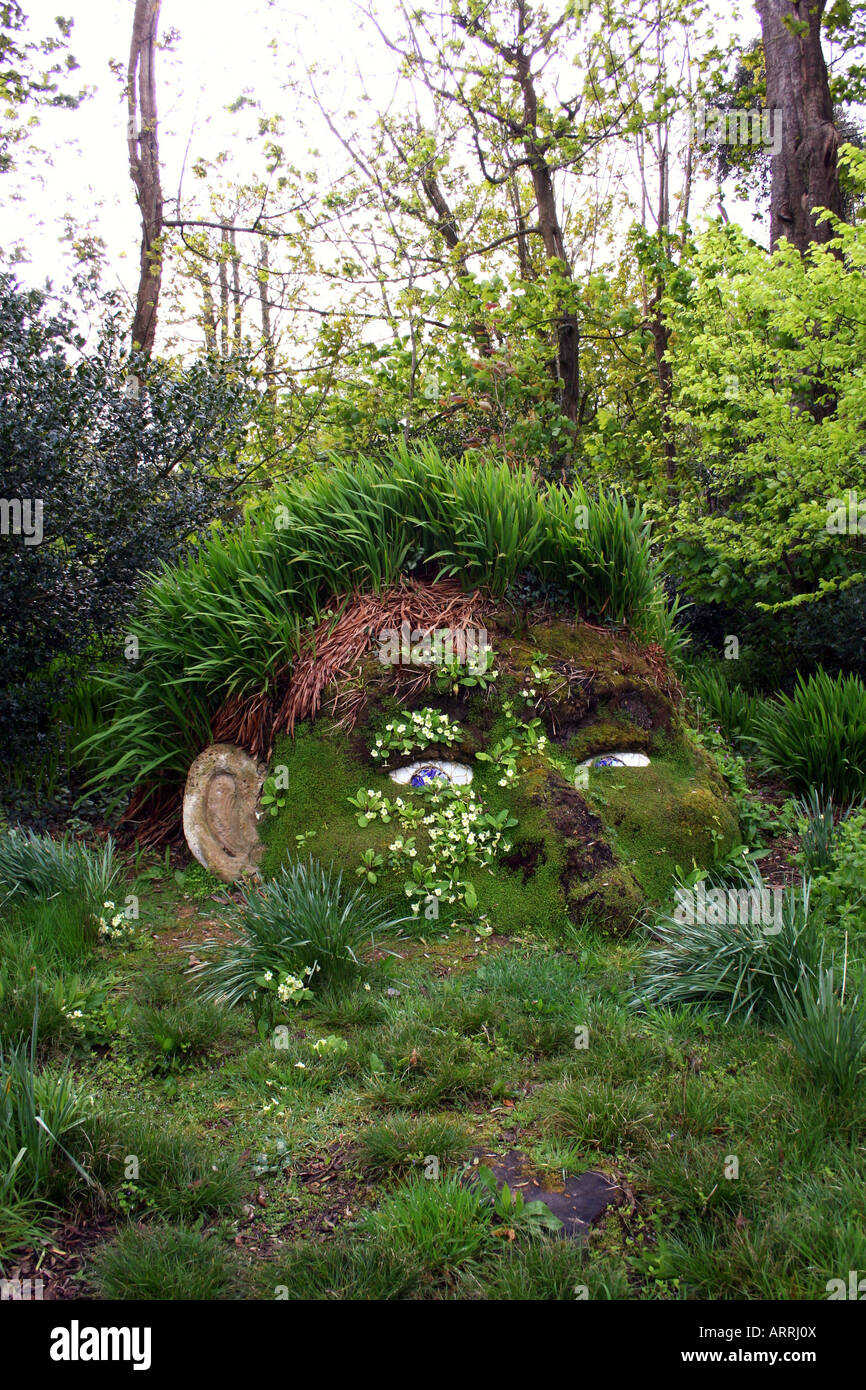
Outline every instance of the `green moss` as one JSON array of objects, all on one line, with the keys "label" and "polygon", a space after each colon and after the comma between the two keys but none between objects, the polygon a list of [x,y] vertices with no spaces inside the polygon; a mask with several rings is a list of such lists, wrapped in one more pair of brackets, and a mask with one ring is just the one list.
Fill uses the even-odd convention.
[{"label": "green moss", "polygon": [[[288,773],[286,803],[277,816],[265,818],[260,829],[267,848],[261,867],[265,877],[274,875],[285,860],[312,853],[316,858],[353,871],[365,849],[372,847],[380,851],[393,837],[393,826],[383,825],[361,829],[348,799],[363,786],[377,789],[390,796],[395,788],[385,773],[363,766],[354,755],[347,737],[324,719],[311,726],[307,723],[297,728],[294,740],[284,735],[277,740],[271,767],[285,766]],[[316,832],[299,847],[296,837]]]},{"label": "green moss", "polygon": [[661,901],[667,894],[676,868],[709,867],[739,843],[739,827],[732,803],[707,781],[697,780],[701,772],[695,768],[684,745],[670,742],[661,756],[655,756],[647,768],[589,770],[589,800],[614,837],[614,843],[649,898]]},{"label": "green moss", "polygon": [[618,718],[608,717],[592,722],[569,740],[567,746],[568,754],[578,762],[605,752],[650,750],[652,744],[651,733],[622,716]]}]

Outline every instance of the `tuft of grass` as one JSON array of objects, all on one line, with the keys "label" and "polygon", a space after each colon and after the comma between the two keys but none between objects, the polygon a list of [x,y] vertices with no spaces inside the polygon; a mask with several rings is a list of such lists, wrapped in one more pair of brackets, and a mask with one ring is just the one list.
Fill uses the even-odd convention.
[{"label": "tuft of grass", "polygon": [[55,1197],[65,1195],[79,1180],[92,1181],[73,1152],[82,1148],[87,1109],[84,1100],[75,1088],[68,1069],[39,1068],[37,1062],[38,1006],[34,1011],[29,1039],[11,1047],[0,1038],[0,1217],[0,1262],[15,1243],[39,1227],[39,1218],[47,1215]]},{"label": "tuft of grass", "polygon": [[396,1113],[387,1120],[366,1128],[358,1138],[357,1155],[361,1168],[373,1175],[405,1175],[422,1167],[431,1155],[437,1160],[440,1171],[457,1162],[466,1155],[470,1141],[469,1132],[464,1126],[450,1119],[433,1116],[414,1116]]},{"label": "tuft of grass", "polygon": [[625,1269],[602,1256],[589,1260],[584,1250],[576,1242],[542,1236],[525,1245],[510,1244],[495,1264],[478,1272],[470,1270],[462,1274],[457,1297],[493,1301],[564,1301],[572,1303],[582,1297],[605,1301],[628,1299],[631,1295]]},{"label": "tuft of grass", "polygon": [[613,1085],[607,1080],[590,1081],[586,1076],[578,1082],[570,1078],[550,1084],[540,1090],[534,1098],[532,1108],[546,1130],[588,1148],[613,1153],[646,1143],[653,1115],[651,1106],[639,1087],[633,1083]]},{"label": "tuft of grass", "polygon": [[130,1025],[133,1044],[153,1068],[170,1068],[188,1062],[200,1061],[209,1056],[237,1031],[233,1021],[226,1010],[211,1002],[194,998],[187,998],[161,1007],[145,1006],[133,1012]]},{"label": "tuft of grass", "polygon": [[301,1240],[295,1242],[272,1263],[260,1265],[253,1273],[253,1297],[294,1301],[389,1301],[423,1297],[432,1285],[429,1277],[410,1251],[392,1249],[378,1242],[362,1242],[342,1236],[323,1245]]},{"label": "tuft of grass", "polygon": [[837,986],[833,966],[825,967],[821,964],[815,977],[801,979],[795,996],[784,1002],[783,1015],[787,1034],[818,1086],[827,1088],[842,1101],[850,1101],[860,1087],[866,1054],[866,1022],[858,995],[845,1001],[845,979]]},{"label": "tuft of grass", "polygon": [[10,898],[14,896],[51,897],[57,894],[68,894],[84,900],[93,908],[100,907],[111,895],[120,878],[121,867],[115,855],[113,842],[110,838],[96,851],[68,834],[59,840],[19,827],[0,830],[0,895]]},{"label": "tuft of grass", "polygon": [[[153,1211],[169,1221],[191,1221],[198,1217],[230,1211],[241,1201],[245,1178],[232,1153],[218,1151],[190,1136],[175,1122],[149,1114],[124,1112],[108,1109],[95,1116],[89,1127],[90,1153],[87,1165],[106,1191],[109,1201],[125,1210]],[[130,1155],[137,1160],[137,1177],[127,1177]]]},{"label": "tuft of grass", "polygon": [[697,703],[702,714],[709,723],[718,726],[724,737],[730,742],[735,743],[747,740],[753,733],[756,718],[762,702],[747,691],[738,683],[730,683],[718,665],[700,664],[696,663],[686,668],[684,679],[688,692]]},{"label": "tuft of grass", "polygon": [[370,1239],[380,1248],[388,1248],[419,1266],[431,1277],[443,1279],[467,1264],[477,1260],[489,1249],[493,1239],[488,1205],[482,1194],[453,1176],[431,1181],[419,1176],[409,1180],[406,1185],[384,1201],[379,1208],[366,1214],[358,1224],[359,1235]]},{"label": "tuft of grass", "polygon": [[[307,864],[299,863],[283,868],[274,880],[242,890],[238,914],[239,934],[218,960],[208,960],[196,969],[204,999],[225,1001],[230,1007],[259,1000],[265,976],[269,971],[275,984],[287,975],[302,977],[304,970],[315,970],[311,984],[339,984],[357,977],[369,951],[379,937],[398,935],[413,919],[406,914],[393,914],[387,904],[361,887],[346,887],[341,870],[319,865],[311,858]],[[209,951],[220,943],[206,943]]]},{"label": "tuft of grass", "polygon": [[213,1234],[205,1234],[201,1230],[158,1224],[146,1226],[130,1226],[120,1231],[115,1240],[97,1248],[86,1273],[101,1299],[145,1301],[206,1301],[230,1299],[239,1297],[239,1274],[236,1261]]},{"label": "tuft of grass", "polygon": [[638,1005],[652,1004],[658,1007],[711,1003],[725,1011],[726,1022],[735,1015],[780,1017],[784,1000],[797,992],[803,979],[813,978],[820,959],[820,938],[814,919],[810,918],[810,879],[785,889],[781,901],[781,923],[762,920],[760,903],[773,901],[758,867],[751,861],[724,883],[710,886],[724,896],[718,910],[707,905],[702,921],[697,908],[686,917],[684,905],[659,911],[648,924],[653,939],[646,952],[646,972],[633,1001]]}]

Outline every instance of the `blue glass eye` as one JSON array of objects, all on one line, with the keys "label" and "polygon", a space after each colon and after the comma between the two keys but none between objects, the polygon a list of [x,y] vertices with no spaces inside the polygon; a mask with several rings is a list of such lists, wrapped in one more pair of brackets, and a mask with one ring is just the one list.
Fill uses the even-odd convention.
[{"label": "blue glass eye", "polygon": [[410,785],[413,787],[422,787],[429,784],[436,779],[441,779],[446,781],[450,781],[448,775],[440,768],[434,765],[429,765],[421,768],[410,778]]}]

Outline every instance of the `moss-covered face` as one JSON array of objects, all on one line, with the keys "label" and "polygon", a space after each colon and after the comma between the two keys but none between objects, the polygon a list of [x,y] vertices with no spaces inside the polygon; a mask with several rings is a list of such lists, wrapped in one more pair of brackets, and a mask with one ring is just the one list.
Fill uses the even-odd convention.
[{"label": "moss-covered face", "polygon": [[[295,739],[282,738],[274,749],[273,768],[285,767],[286,803],[262,828],[269,847],[262,868],[266,875],[299,850],[336,863],[378,891],[403,893],[416,913],[445,926],[463,919],[509,935],[528,931],[561,940],[570,926],[588,924],[610,930],[626,930],[646,899],[664,898],[676,868],[707,867],[739,841],[736,815],[708,761],[686,738],[676,708],[676,691],[653,652],[642,652],[621,639],[580,624],[559,623],[519,630],[506,614],[489,628],[497,678],[483,688],[431,684],[399,702],[396,675],[371,658],[355,679],[363,684],[367,708],[350,734],[326,718],[297,728]],[[420,787],[395,784],[389,773],[414,763],[443,760],[469,764],[474,775],[470,786],[454,787],[437,778]],[[616,750],[647,753],[649,766],[582,768],[585,759]]]}]

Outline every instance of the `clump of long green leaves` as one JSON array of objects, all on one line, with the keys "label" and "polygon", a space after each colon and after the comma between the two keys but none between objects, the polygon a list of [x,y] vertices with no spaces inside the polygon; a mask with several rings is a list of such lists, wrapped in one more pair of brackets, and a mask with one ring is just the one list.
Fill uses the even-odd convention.
[{"label": "clump of long green leaves", "polygon": [[423,560],[439,577],[456,576],[466,588],[482,587],[498,596],[527,571],[568,591],[578,612],[614,626],[627,623],[649,639],[676,642],[651,556],[648,520],[640,507],[617,495],[589,496],[582,487],[539,483],[529,467],[466,459],[449,462],[428,446],[380,460],[334,461],[282,486],[234,532],[216,534],[193,555],[156,575],[146,587],[130,631],[138,639],[139,661],[104,675],[100,698],[107,722],[81,745],[82,756],[100,762],[99,783],[123,780],[126,786],[184,775],[191,759],[210,739],[210,717],[230,693],[268,692],[281,669],[296,656],[307,633],[333,608],[336,596],[359,590],[382,592]]},{"label": "clump of long green leaves", "polygon": [[850,1100],[860,1085],[866,1054],[866,1021],[858,994],[846,1001],[846,971],[844,965],[840,984],[837,988],[834,966],[821,963],[815,975],[800,980],[796,995],[782,1000],[782,1013],[787,1033],[797,1051],[818,1084],[829,1089],[842,1100]]},{"label": "clump of long green leaves", "polygon": [[689,693],[697,702],[704,717],[711,723],[717,726],[728,741],[738,742],[751,734],[761,702],[738,683],[730,683],[716,666],[696,663],[686,670],[684,680]]},{"label": "clump of long green leaves", "polygon": [[0,1037],[0,1268],[9,1251],[38,1232],[51,1207],[51,1199],[64,1184],[62,1169],[89,1183],[91,1179],[67,1146],[80,1143],[86,1115],[83,1101],[75,1090],[69,1070],[39,1069],[37,1062],[38,1007],[34,1009],[30,1039],[11,1046]]},{"label": "clump of long green leaves", "polygon": [[[810,913],[810,879],[782,889],[777,922],[773,894],[753,860],[729,875],[724,882],[707,881],[707,893],[711,887],[725,893],[726,907],[685,915],[681,894],[696,891],[680,884],[677,907],[662,909],[648,924],[653,939],[646,952],[646,974],[634,997],[637,1005],[649,1003],[661,1007],[712,1003],[725,1011],[726,1018],[760,1016],[783,1017],[786,1000],[797,996],[802,980],[813,981],[822,959],[819,927]],[[772,903],[771,916],[752,905]]]},{"label": "clump of long green leaves", "polygon": [[[325,867],[313,860],[284,867],[276,878],[243,889],[236,916],[237,938],[214,958],[206,960],[195,971],[204,998],[234,1006],[248,1003],[258,1014],[273,996],[275,987],[288,976],[311,980],[312,985],[340,984],[360,974],[371,946],[384,935],[399,935],[412,918],[392,913],[386,902],[360,887],[345,886],[342,873],[331,866]],[[210,954],[220,950],[221,942],[208,942],[204,948]]]},{"label": "clump of long green leaves", "polygon": [[797,799],[794,804],[801,830],[801,859],[796,862],[801,862],[806,873],[812,875],[827,871],[834,863],[838,827],[846,821],[854,809],[853,805],[843,808],[838,807],[831,796],[825,796],[820,788],[812,788],[808,795]]},{"label": "clump of long green leaves", "polygon": [[58,894],[71,896],[100,907],[119,880],[121,868],[115,855],[113,842],[110,838],[97,849],[92,849],[69,834],[58,840],[25,828],[17,827],[0,831],[0,897],[25,896],[48,898]]},{"label": "clump of long green leaves", "polygon": [[755,716],[752,740],[765,767],[799,788],[822,787],[826,793],[841,801],[858,800],[866,796],[866,684],[857,676],[840,674],[834,678],[821,669],[806,678],[801,673],[791,696],[781,696],[766,703]]}]

